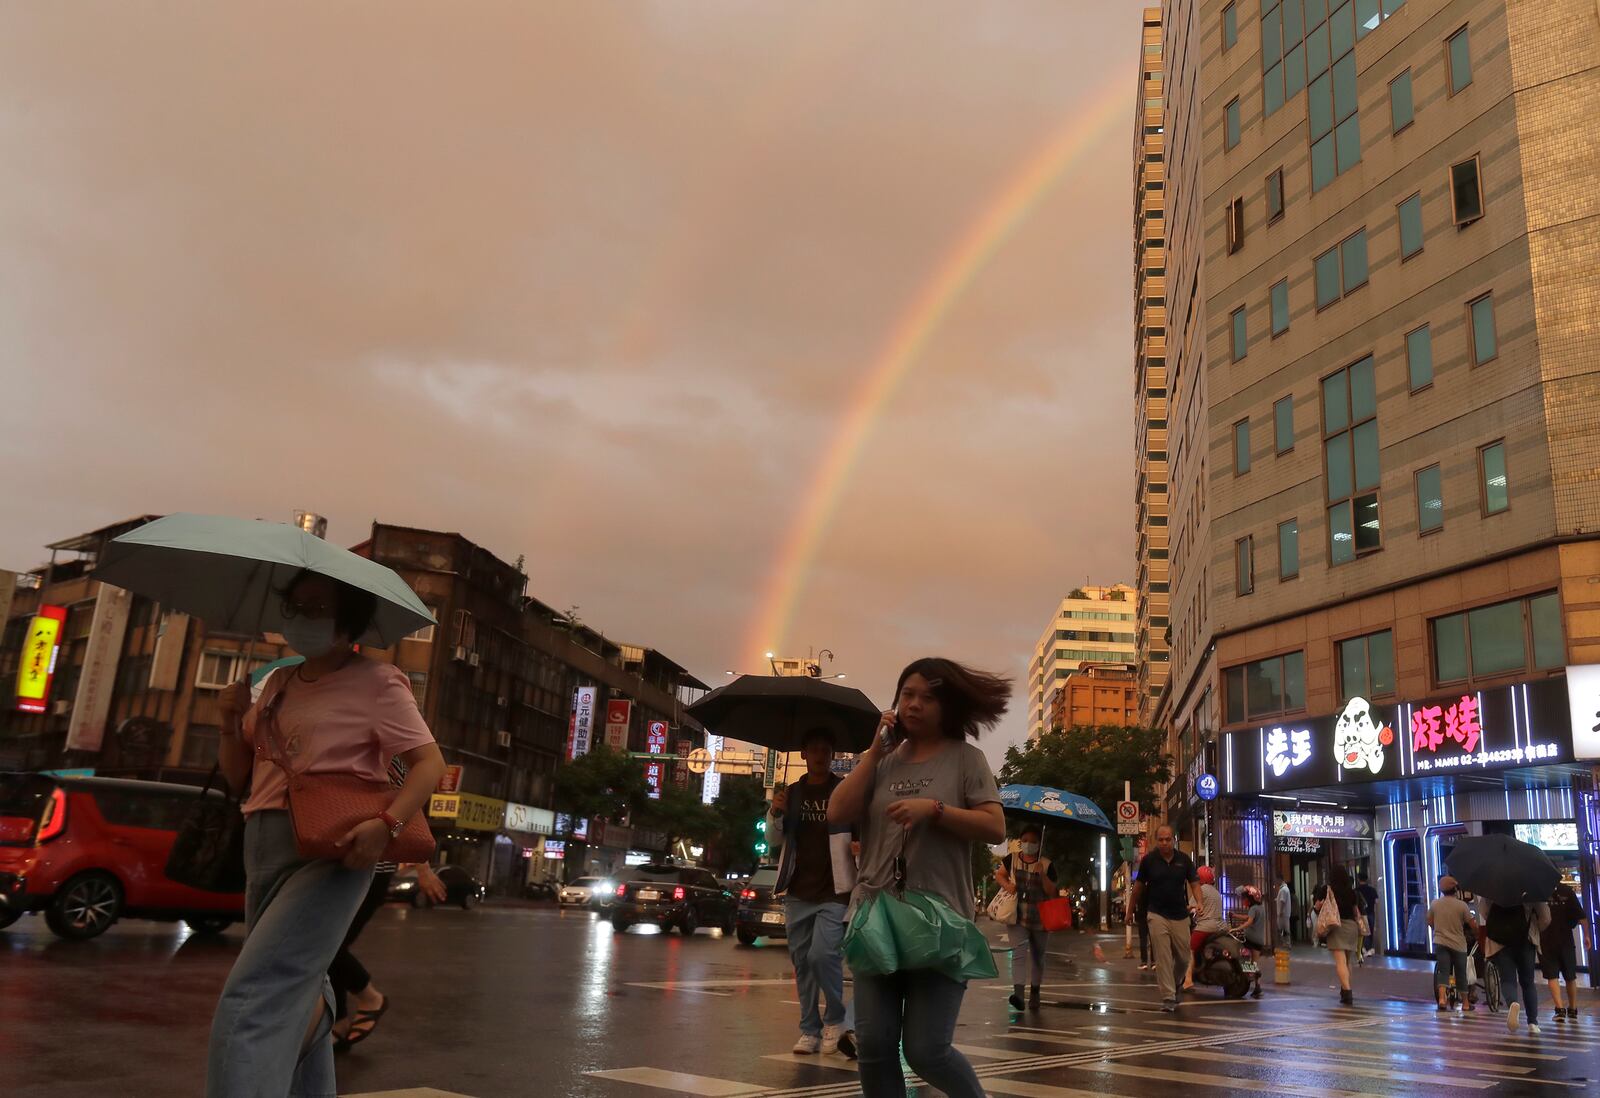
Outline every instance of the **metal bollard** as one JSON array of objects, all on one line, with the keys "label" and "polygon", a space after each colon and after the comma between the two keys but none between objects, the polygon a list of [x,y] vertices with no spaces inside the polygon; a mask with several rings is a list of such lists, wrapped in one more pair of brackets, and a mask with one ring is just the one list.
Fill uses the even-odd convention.
[{"label": "metal bollard", "polygon": [[1288,946],[1281,946],[1275,952],[1274,985],[1290,985],[1290,960]]}]

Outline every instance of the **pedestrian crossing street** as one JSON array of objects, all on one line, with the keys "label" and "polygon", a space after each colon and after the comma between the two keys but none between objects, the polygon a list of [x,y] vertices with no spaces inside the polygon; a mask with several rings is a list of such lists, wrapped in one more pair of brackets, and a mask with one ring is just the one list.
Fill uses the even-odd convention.
[{"label": "pedestrian crossing street", "polygon": [[[1234,1093],[1343,1098],[1370,1095],[1558,1094],[1589,1089],[1600,1072],[1600,1023],[1591,1016],[1574,1025],[1546,1023],[1540,1036],[1507,1033],[1502,1017],[1482,1012],[1461,1019],[1412,1004],[1383,1003],[1348,1008],[1302,998],[1263,1002],[1250,1013],[1183,1011],[1173,1017],[1146,1009],[1105,1013],[1059,1008],[1029,1014],[1021,1025],[963,1025],[956,1046],[969,1057],[989,1094],[1045,1098],[1087,1098],[1091,1095],[1138,1096],[1169,1093],[1173,1086],[1213,1088]],[[613,1085],[595,1094],[692,1095],[719,1098],[839,1098],[859,1093],[854,1062],[838,1056],[800,1056],[784,1051],[750,1057],[735,1077],[703,1075],[668,1067],[643,1065],[593,1071],[588,1076]],[[908,1087],[921,1084],[907,1071]]]}]

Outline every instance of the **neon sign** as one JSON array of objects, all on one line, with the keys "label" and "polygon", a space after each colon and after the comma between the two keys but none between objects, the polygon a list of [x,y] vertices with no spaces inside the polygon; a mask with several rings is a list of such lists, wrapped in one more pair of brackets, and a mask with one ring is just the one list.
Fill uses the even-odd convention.
[{"label": "neon sign", "polygon": [[41,607],[31,622],[23,646],[16,689],[16,705],[21,712],[42,713],[46,711],[60,648],[60,637],[66,617],[66,610],[62,607],[46,605]]},{"label": "neon sign", "polygon": [[1297,768],[1309,761],[1312,755],[1310,728],[1293,729],[1286,732],[1282,727],[1275,727],[1266,733],[1266,763],[1277,777],[1281,777],[1292,767]]}]

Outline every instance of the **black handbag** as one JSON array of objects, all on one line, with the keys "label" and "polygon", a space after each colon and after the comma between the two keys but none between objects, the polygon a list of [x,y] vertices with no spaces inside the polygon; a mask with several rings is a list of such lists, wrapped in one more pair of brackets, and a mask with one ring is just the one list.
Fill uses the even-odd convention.
[{"label": "black handbag", "polygon": [[243,892],[246,881],[243,852],[245,822],[241,812],[239,799],[226,794],[220,798],[211,796],[210,792],[220,773],[220,766],[214,766],[199,797],[195,799],[178,830],[165,869],[166,875],[175,882],[204,891],[222,893]]}]

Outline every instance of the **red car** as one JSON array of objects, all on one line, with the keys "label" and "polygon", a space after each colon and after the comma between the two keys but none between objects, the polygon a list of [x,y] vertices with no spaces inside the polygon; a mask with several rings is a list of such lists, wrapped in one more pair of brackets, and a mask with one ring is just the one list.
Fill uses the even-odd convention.
[{"label": "red car", "polygon": [[43,912],[49,928],[63,938],[81,940],[100,935],[120,917],[184,921],[198,933],[217,933],[243,918],[243,893],[209,893],[178,884],[165,875],[165,866],[178,829],[201,789],[168,783],[89,777],[61,777],[32,773],[0,773],[0,931],[16,922],[24,913]]}]

